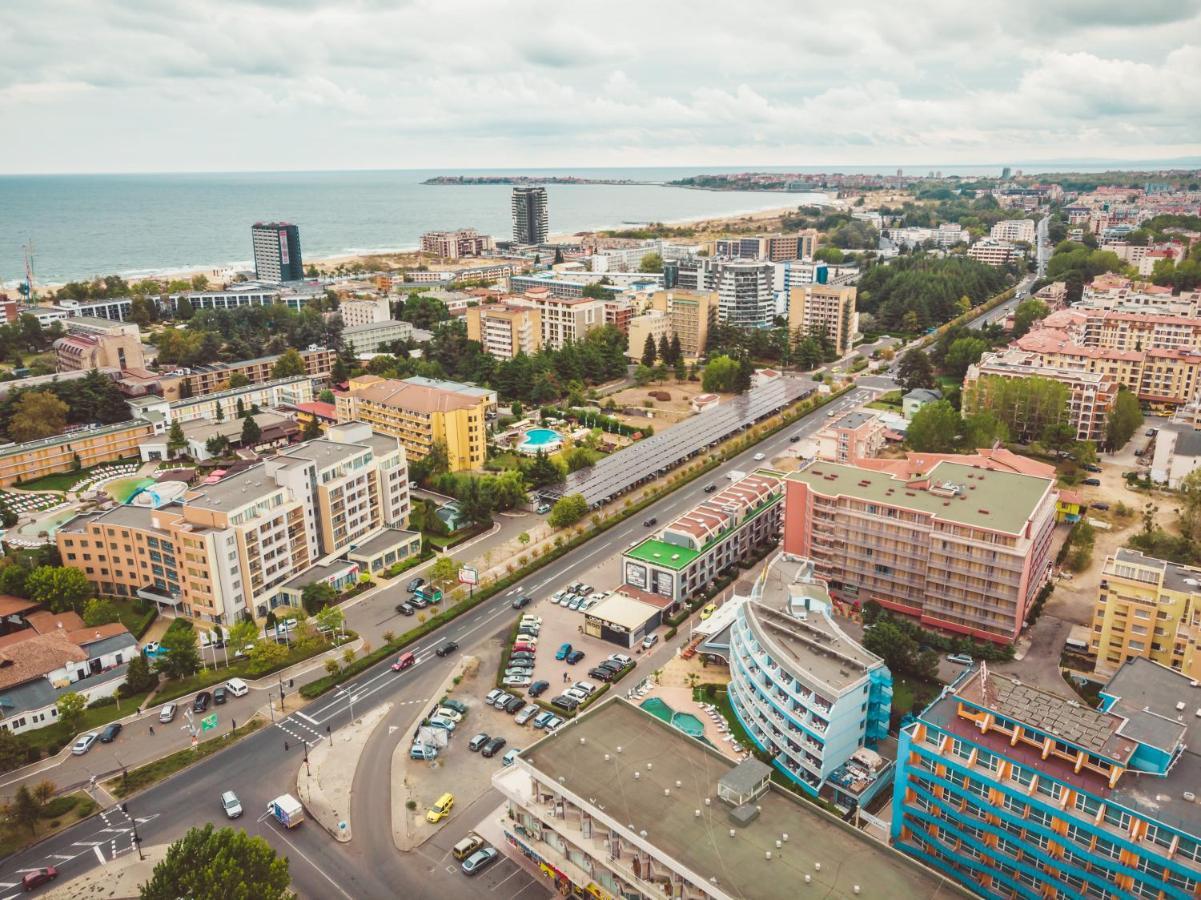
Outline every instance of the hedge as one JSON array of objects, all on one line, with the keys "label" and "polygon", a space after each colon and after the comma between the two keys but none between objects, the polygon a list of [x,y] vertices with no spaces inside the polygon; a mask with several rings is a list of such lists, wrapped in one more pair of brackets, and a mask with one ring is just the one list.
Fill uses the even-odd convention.
[{"label": "hedge", "polygon": [[402,562],[393,565],[387,569],[375,574],[380,578],[385,580],[393,578],[433,558],[437,555],[435,551],[427,548],[421,552],[421,553]]},{"label": "hedge", "polygon": [[853,388],[849,385],[827,395],[811,396],[799,402],[793,410],[781,414],[779,423],[748,443],[748,432],[729,440],[731,445],[691,472],[682,472],[682,478],[648,492],[643,499],[622,509],[592,528],[564,541],[515,571],[479,588],[469,597],[439,613],[371,653],[359,658],[336,673],[323,676],[302,686],[299,693],[308,700],[316,698],[424,637],[441,626],[521,582],[535,572],[645,509],[663,496],[702,476],[744,450],[751,443],[757,443],[787,427],[803,416],[837,399]]}]

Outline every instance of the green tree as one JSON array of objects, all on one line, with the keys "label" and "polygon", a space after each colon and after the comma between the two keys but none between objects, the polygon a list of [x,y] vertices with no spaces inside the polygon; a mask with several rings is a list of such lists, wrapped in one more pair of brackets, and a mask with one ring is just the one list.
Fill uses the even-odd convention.
[{"label": "green tree", "polygon": [[702,375],[702,386],[704,391],[712,393],[731,392],[737,392],[741,374],[739,361],[727,355],[718,355],[708,361],[704,368]]},{"label": "green tree", "polygon": [[658,252],[652,252],[644,255],[640,262],[639,271],[643,273],[660,273],[663,269],[663,258]]},{"label": "green tree", "polygon": [[943,367],[947,372],[957,378],[962,379],[970,366],[978,362],[983,354],[988,350],[988,343],[980,337],[963,337],[955,340],[949,346],[943,361]]},{"label": "green tree", "polygon": [[1041,300],[1031,297],[1020,302],[1015,309],[1013,334],[1015,338],[1020,337],[1029,332],[1035,322],[1046,317],[1050,311],[1048,306]]},{"label": "green tree", "polygon": [[956,448],[963,425],[960,415],[947,400],[938,400],[924,405],[915,413],[906,433],[906,442],[913,450],[921,452],[950,452]]},{"label": "green tree", "polygon": [[140,888],[140,900],[174,900],[185,897],[195,900],[293,900],[294,896],[289,887],[291,881],[287,859],[279,857],[265,839],[248,835],[244,830],[228,828],[217,829],[210,823],[201,828],[193,828],[181,839],[171,844],[163,860],[155,866],[150,880]]},{"label": "green tree", "polygon": [[324,581],[319,581],[308,584],[302,589],[301,596],[302,607],[308,615],[312,616],[336,600],[338,594],[331,585]]},{"label": "green tree", "polygon": [[7,772],[25,763],[27,750],[22,740],[8,729],[0,729],[0,772]]},{"label": "green tree", "polygon": [[29,828],[31,834],[36,834],[37,828],[41,815],[41,806],[37,801],[32,792],[26,785],[21,785],[18,789],[10,809],[10,814],[14,824]]},{"label": "green tree", "polygon": [[457,578],[459,565],[455,559],[448,555],[442,555],[434,562],[429,571],[431,582],[443,584],[448,584]]},{"label": "green tree", "polygon": [[87,704],[87,700],[85,696],[77,692],[72,691],[60,695],[55,702],[58,720],[62,724],[69,735],[73,735],[79,730]]},{"label": "green tree", "polygon": [[249,378],[244,374],[240,372],[235,372],[228,378],[228,388],[232,389],[249,386],[250,382]]},{"label": "green tree", "polygon": [[169,679],[176,680],[193,675],[200,669],[201,665],[196,633],[192,627],[170,627],[160,641],[161,654],[155,659],[155,668]]},{"label": "green tree", "polygon": [[177,300],[176,305],[176,317],[182,321],[188,321],[194,316],[194,308],[189,298],[185,295],[181,295]]},{"label": "green tree", "polygon": [[119,621],[120,615],[116,605],[110,600],[103,598],[94,598],[87,601],[82,617],[85,624],[90,627],[94,627]]},{"label": "green tree", "polygon": [[[654,379],[655,371],[653,368],[641,363],[635,367],[634,378],[635,385],[640,387],[648,384]],[[649,334],[647,339],[650,340]]]},{"label": "green tree", "polygon": [[1074,445],[1076,441],[1076,430],[1069,422],[1063,421],[1050,422],[1044,426],[1039,435],[1039,442],[1062,458]]},{"label": "green tree", "polygon": [[652,335],[648,333],[645,340],[643,352],[641,358],[641,364],[646,367],[651,368],[655,365],[656,357],[656,347],[654,339]]},{"label": "green tree", "polygon": [[272,369],[272,379],[279,379],[305,375],[307,371],[304,360],[299,351],[293,348],[289,348],[277,359]]},{"label": "green tree", "polygon": [[168,433],[167,449],[170,456],[175,456],[187,446],[186,438],[180,422],[177,421],[172,423]]},{"label": "green tree", "polygon": [[129,696],[150,691],[157,687],[159,680],[159,676],[151,670],[149,663],[144,655],[138,654],[129,661],[125,679],[119,689],[119,693],[123,696]]},{"label": "green tree", "polygon": [[247,652],[262,639],[262,634],[254,621],[249,619],[243,619],[236,622],[229,628],[228,645],[234,652]]},{"label": "green tree", "polygon": [[936,382],[933,367],[928,356],[924,351],[915,348],[908,351],[902,356],[897,365],[897,380],[905,391],[909,391],[919,388],[934,389]]},{"label": "green tree", "polygon": [[53,612],[73,611],[77,613],[81,612],[85,603],[93,594],[93,588],[82,570],[70,567],[52,566],[39,566],[30,573],[24,585],[30,600],[48,605]]},{"label": "green tree", "polygon": [[206,439],[205,446],[206,451],[210,456],[219,458],[225,455],[229,450],[230,445],[229,440],[224,434],[215,434]]},{"label": "green tree", "polygon": [[1055,380],[1035,376],[1011,379],[1000,376],[986,375],[965,386],[960,403],[965,416],[970,416],[983,411],[991,412],[1006,425],[1013,439],[1027,442],[1037,439],[1048,424],[1064,421],[1068,415],[1069,392],[1065,385]]},{"label": "green tree", "polygon": [[962,444],[965,449],[972,450],[991,447],[998,442],[1003,443],[1009,440],[1009,431],[1007,426],[992,412],[986,410],[975,414],[967,416],[963,419],[963,433]]},{"label": "green tree", "polygon": [[253,417],[253,415],[248,415],[243,419],[243,423],[240,440],[241,444],[244,448],[253,448],[261,439],[262,434],[261,429]]},{"label": "green tree", "polygon": [[666,334],[660,336],[658,344],[658,358],[662,364],[669,365],[673,363],[671,356],[671,350],[670,343]]},{"label": "green tree", "polygon": [[678,332],[673,332],[669,348],[670,352],[670,364],[677,367],[683,364],[684,358],[681,341]]},{"label": "green tree", "polygon": [[17,398],[15,408],[8,422],[7,433],[12,440],[19,442],[31,441],[58,434],[66,428],[69,406],[50,391],[24,391]]},{"label": "green tree", "polygon": [[539,450],[527,467],[525,473],[525,479],[531,487],[536,489],[560,483],[565,480],[565,473],[558,463],[547,456],[544,451]]},{"label": "green tree", "polygon": [[1106,443],[1111,453],[1123,447],[1142,425],[1144,420],[1137,396],[1128,390],[1120,389],[1106,420]]},{"label": "green tree", "polygon": [[876,623],[865,631],[863,643],[864,648],[882,658],[893,673],[900,674],[907,673],[911,668],[914,657],[918,654],[919,649],[915,641],[897,625],[891,621],[883,620]]},{"label": "green tree", "polygon": [[562,528],[574,524],[584,517],[588,511],[588,505],[583,496],[579,494],[570,494],[556,501],[548,517],[548,523],[553,528]]},{"label": "green tree", "polygon": [[345,615],[343,610],[337,606],[326,606],[315,614],[315,620],[318,627],[323,631],[329,633],[339,632],[343,628],[345,621]]}]

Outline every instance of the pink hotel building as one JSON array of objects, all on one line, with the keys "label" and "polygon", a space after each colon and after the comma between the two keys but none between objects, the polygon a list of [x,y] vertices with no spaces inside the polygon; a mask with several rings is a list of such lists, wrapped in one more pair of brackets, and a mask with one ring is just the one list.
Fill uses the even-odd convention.
[{"label": "pink hotel building", "polygon": [[785,478],[784,551],[811,560],[836,599],[859,605],[871,599],[890,610],[916,617],[925,625],[999,643],[1012,643],[1020,633],[1028,608],[1049,574],[1051,540],[1055,522],[1057,493],[1054,479],[1040,470],[1051,468],[992,450],[968,456],[913,454],[906,460],[864,460],[852,465],[817,460]]}]

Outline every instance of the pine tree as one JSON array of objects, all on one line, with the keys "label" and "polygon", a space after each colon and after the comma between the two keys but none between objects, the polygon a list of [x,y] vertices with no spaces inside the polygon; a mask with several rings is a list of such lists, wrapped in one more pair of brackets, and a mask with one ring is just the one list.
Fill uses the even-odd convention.
[{"label": "pine tree", "polygon": [[244,448],[253,448],[261,439],[261,429],[253,417],[249,415],[243,419],[243,425],[241,435],[241,443]]},{"label": "pine tree", "polygon": [[668,365],[672,363],[670,344],[666,334],[660,336],[658,344],[658,357],[660,362]]},{"label": "pine tree", "polygon": [[648,333],[646,339],[642,356],[641,361],[643,365],[649,368],[653,368],[656,358],[656,349],[654,340],[652,335]]},{"label": "pine tree", "polygon": [[670,348],[670,364],[679,366],[683,361],[682,345],[678,333],[673,333]]}]

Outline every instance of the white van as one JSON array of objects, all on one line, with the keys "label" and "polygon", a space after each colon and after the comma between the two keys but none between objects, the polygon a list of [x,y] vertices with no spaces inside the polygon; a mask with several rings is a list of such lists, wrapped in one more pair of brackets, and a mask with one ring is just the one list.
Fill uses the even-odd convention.
[{"label": "white van", "polygon": [[226,682],[226,687],[229,693],[235,697],[241,697],[246,695],[249,691],[248,685],[240,678],[232,678]]}]

